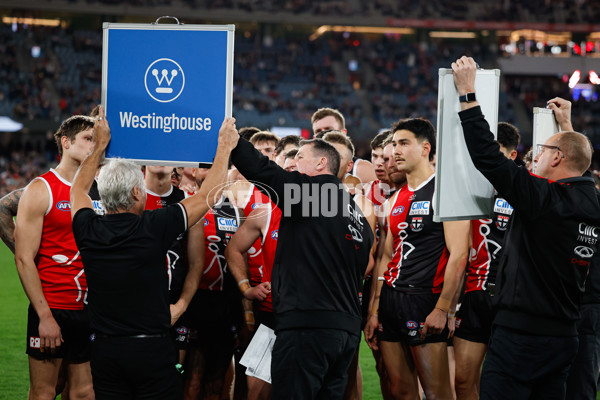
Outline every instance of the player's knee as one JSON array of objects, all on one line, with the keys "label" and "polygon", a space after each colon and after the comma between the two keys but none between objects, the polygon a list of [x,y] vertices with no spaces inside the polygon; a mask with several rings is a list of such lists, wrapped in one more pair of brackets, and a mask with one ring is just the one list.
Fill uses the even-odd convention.
[{"label": "player's knee", "polygon": [[55,386],[44,383],[39,382],[37,383],[32,383],[30,387],[29,394],[29,400],[54,400],[56,396]]},{"label": "player's knee", "polygon": [[91,382],[73,387],[69,387],[69,400],[92,400],[95,398],[94,393],[93,384]]}]

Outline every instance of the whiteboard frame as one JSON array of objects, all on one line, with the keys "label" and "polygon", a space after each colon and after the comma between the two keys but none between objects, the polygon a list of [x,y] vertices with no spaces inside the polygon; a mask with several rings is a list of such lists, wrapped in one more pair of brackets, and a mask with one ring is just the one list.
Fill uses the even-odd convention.
[{"label": "whiteboard frame", "polygon": [[[110,30],[151,30],[182,31],[186,30],[191,31],[208,31],[227,32],[226,86],[225,105],[225,116],[231,118],[232,114],[233,86],[235,24],[219,25],[179,24],[168,24],[150,23],[146,24],[128,23],[118,23],[104,22],[102,26],[103,30],[102,69],[101,96],[101,103],[106,113],[108,111],[107,96],[109,33]],[[183,167],[210,167],[213,163],[205,162],[173,161],[171,160],[156,160],[134,159],[127,158],[127,160],[140,165],[170,166]],[[113,157],[107,157],[106,160],[113,159]]]},{"label": "whiteboard frame", "polygon": [[561,131],[557,121],[555,119],[553,110],[547,108],[533,107],[533,125],[532,148],[532,153],[531,170],[535,172],[535,163],[534,161],[537,155],[537,144],[543,144],[553,135]]},{"label": "whiteboard frame", "polygon": [[[437,154],[433,220],[437,222],[461,220],[470,220],[482,218],[491,218],[493,213],[494,187],[475,167],[468,152],[461,123],[458,114],[461,109],[458,92],[455,87],[452,69],[440,68],[439,73],[437,127]],[[494,70],[478,70],[476,75],[475,88],[480,105],[495,139],[497,136],[500,72],[499,68]],[[449,212],[448,203],[463,208],[457,212]]]}]

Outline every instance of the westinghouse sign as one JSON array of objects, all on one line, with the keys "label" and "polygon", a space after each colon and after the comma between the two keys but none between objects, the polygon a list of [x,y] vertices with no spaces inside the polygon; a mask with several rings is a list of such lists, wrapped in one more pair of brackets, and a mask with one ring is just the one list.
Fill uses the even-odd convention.
[{"label": "westinghouse sign", "polygon": [[132,24],[104,23],[103,28],[103,57],[102,100],[111,129],[112,139],[107,151],[107,158],[122,157],[142,164],[159,165],[195,166],[201,163],[211,163],[217,148],[218,131],[225,116],[231,116],[232,109],[234,25]]}]

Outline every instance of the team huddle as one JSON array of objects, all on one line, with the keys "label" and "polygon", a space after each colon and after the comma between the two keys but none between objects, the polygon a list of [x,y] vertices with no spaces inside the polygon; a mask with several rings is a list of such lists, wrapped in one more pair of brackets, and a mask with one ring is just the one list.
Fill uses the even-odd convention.
[{"label": "team huddle", "polygon": [[[110,126],[101,107],[88,116],[72,116],[54,134],[61,157],[59,165],[1,200],[16,218],[13,238],[2,237],[14,252],[20,279],[30,301],[27,330],[31,399],[53,399],[60,393],[64,399],[362,399],[362,381],[357,354],[362,330],[374,357],[383,399],[472,399],[587,398],[595,393],[599,366],[575,361],[584,318],[579,314],[582,293],[590,297],[598,277],[593,265],[598,253],[597,230],[600,225],[600,196],[587,175],[593,148],[586,137],[572,130],[569,101],[557,98],[548,101],[561,131],[539,146],[533,172],[515,162],[520,138],[517,127],[500,122],[495,139],[477,103],[474,86],[476,65],[466,56],[451,64],[462,107],[459,115],[472,161],[495,188],[493,217],[473,220],[434,222],[436,131],[431,122],[422,118],[403,118],[371,140],[371,162],[357,158],[342,113],[332,108],[317,109],[312,118],[314,139],[278,135],[253,128],[236,128],[234,119],[226,118],[220,129],[217,151],[211,168],[140,167],[122,159],[103,160],[103,153],[110,140]],[[249,373],[238,362],[260,324],[275,331],[270,383]]]}]

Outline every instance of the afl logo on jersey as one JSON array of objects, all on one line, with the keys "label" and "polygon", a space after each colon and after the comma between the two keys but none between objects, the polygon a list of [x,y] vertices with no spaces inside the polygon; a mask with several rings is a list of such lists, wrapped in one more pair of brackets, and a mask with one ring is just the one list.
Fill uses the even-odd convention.
[{"label": "afl logo on jersey", "polygon": [[65,211],[70,212],[71,210],[71,206],[69,201],[61,201],[56,204],[56,208],[61,211]]},{"label": "afl logo on jersey", "polygon": [[206,219],[204,219],[204,225],[205,227],[209,225],[209,221]]},{"label": "afl logo on jersey", "polygon": [[176,331],[179,335],[186,335],[188,332],[188,328],[184,326],[181,326],[177,328]]},{"label": "afl logo on jersey", "polygon": [[274,230],[271,234],[271,238],[274,240],[278,240],[278,230]]},{"label": "afl logo on jersey", "polygon": [[397,216],[403,213],[404,209],[404,206],[398,206],[394,208],[392,212],[392,216]]},{"label": "afl logo on jersey", "polygon": [[409,215],[429,215],[430,209],[430,201],[420,201],[418,202],[411,203]]},{"label": "afl logo on jersey", "polygon": [[413,217],[413,218],[410,225],[413,232],[420,232],[423,228],[424,227],[423,218],[421,217]]},{"label": "afl logo on jersey", "polygon": [[253,203],[251,207],[253,211],[256,207],[263,205],[263,203]]}]

